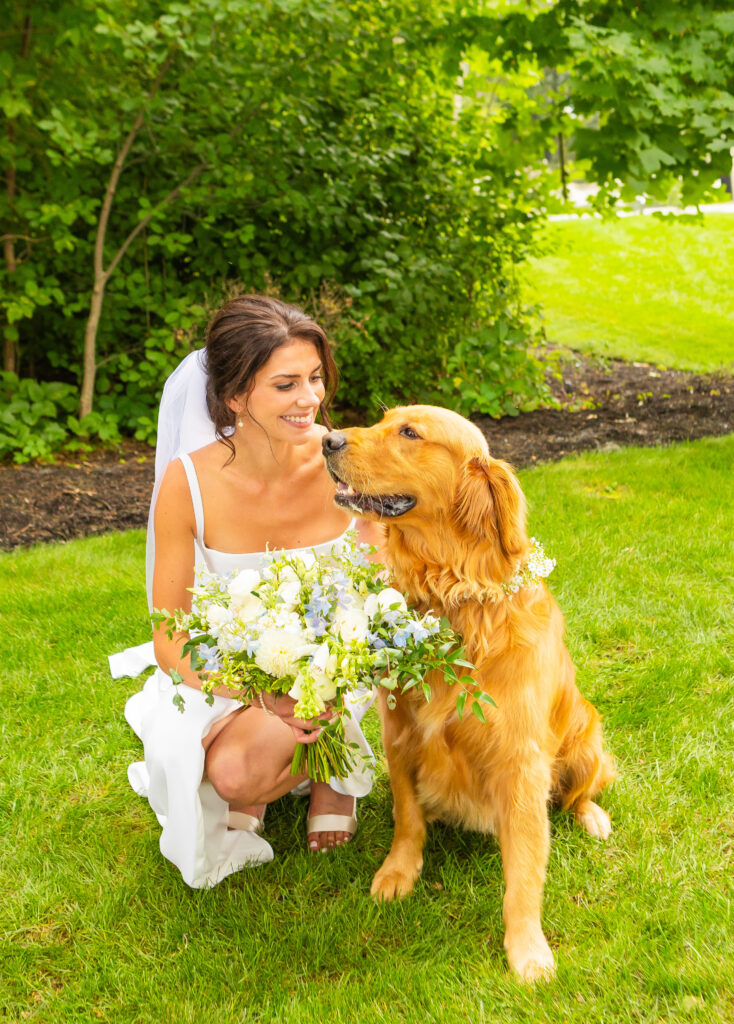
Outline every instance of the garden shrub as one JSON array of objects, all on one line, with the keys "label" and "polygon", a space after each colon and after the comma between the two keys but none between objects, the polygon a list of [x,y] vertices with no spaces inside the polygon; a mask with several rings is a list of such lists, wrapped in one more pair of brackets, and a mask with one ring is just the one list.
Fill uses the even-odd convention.
[{"label": "garden shrub", "polygon": [[16,463],[23,463],[35,459],[49,460],[57,450],[90,450],[93,443],[112,443],[120,440],[116,417],[104,412],[93,412],[80,421],[74,413],[78,403],[78,392],[75,386],[56,381],[40,382],[27,378],[18,378],[15,374],[2,371],[0,375],[0,459],[11,458]]},{"label": "garden shrub", "polygon": [[[453,68],[443,64],[442,28],[449,5],[421,0],[269,4],[251,11],[259,30],[219,33],[225,13],[204,0],[173,6],[167,19],[154,17],[146,0],[82,10],[74,0],[62,0],[53,19],[40,11],[24,73],[13,78],[22,94],[11,108],[24,188],[12,202],[0,193],[0,210],[16,225],[19,261],[14,270],[0,268],[0,307],[7,317],[6,336],[17,354],[19,376],[73,387],[82,379],[84,329],[89,310],[98,217],[112,165],[136,112],[145,109],[145,128],[136,135],[115,191],[102,260],[108,267],[129,233],[146,220],[108,282],[96,340],[95,420],[70,420],[73,393],[66,389],[55,419],[35,431],[5,403],[4,453],[20,457],[119,433],[152,442],[159,396],[165,379],[187,352],[202,343],[208,310],[234,286],[253,293],[275,285],[284,299],[301,303],[320,318],[334,302],[329,328],[341,373],[338,407],[371,419],[384,404],[435,401],[467,413],[510,414],[536,400],[541,385],[527,316],[520,307],[513,272],[533,246],[533,223],[544,207],[545,180],[527,164],[514,121],[505,122],[501,81],[493,86],[500,103],[488,117],[481,91],[463,96]],[[169,205],[156,205],[202,160],[206,168],[191,187]],[[170,68],[154,101],[145,98],[168,50]],[[303,39],[319,60],[302,60]]]}]

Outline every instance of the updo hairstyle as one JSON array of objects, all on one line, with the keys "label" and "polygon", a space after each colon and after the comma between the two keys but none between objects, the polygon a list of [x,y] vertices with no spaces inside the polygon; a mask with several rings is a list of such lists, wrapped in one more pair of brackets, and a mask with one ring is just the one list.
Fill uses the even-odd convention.
[{"label": "updo hairstyle", "polygon": [[207,329],[206,358],[208,376],[206,397],[209,414],[215,426],[217,438],[230,447],[234,457],[234,446],[229,436],[236,420],[236,415],[227,404],[228,400],[253,388],[255,376],[266,363],[275,350],[297,340],[311,342],[320,356],[325,388],[325,397],[319,408],[323,424],[331,429],[328,410],[338,382],[338,373],[325,332],[318,323],[299,308],[274,298],[254,295],[241,295],[230,300],[214,315]]}]

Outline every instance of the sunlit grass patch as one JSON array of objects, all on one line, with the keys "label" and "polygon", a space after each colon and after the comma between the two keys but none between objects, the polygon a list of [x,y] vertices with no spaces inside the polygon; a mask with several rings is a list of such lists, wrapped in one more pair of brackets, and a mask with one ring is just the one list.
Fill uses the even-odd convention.
[{"label": "sunlit grass patch", "polygon": [[734,293],[731,286],[731,269],[734,258],[734,217],[713,214],[702,223],[685,218],[642,216],[603,221],[586,218],[548,224],[548,255],[532,261],[527,273],[527,298],[542,305],[548,341],[608,357],[651,362],[667,367],[711,372],[734,369]]}]

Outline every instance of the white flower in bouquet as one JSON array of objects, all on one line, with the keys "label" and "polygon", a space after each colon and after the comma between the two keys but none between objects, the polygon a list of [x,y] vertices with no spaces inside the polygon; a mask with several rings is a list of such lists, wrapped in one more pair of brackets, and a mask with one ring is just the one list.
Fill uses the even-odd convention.
[{"label": "white flower in bouquet", "polygon": [[368,596],[364,603],[364,610],[371,620],[375,618],[378,613],[383,614],[396,607],[401,611],[407,611],[407,605],[404,597],[400,592],[393,588],[386,588],[378,593],[373,593]]},{"label": "white flower in bouquet", "polygon": [[263,631],[259,637],[259,645],[254,657],[255,664],[265,672],[277,679],[289,675],[295,675],[298,670],[298,659],[308,652],[308,646],[304,642],[304,635],[300,632],[294,632],[271,626]]},{"label": "white flower in bouquet", "polygon": [[241,651],[245,645],[246,641],[246,637],[242,635],[241,624],[234,620],[226,623],[220,628],[217,640],[217,646],[221,652],[234,653]]},{"label": "white flower in bouquet", "polygon": [[334,629],[345,642],[364,642],[367,638],[369,627],[369,618],[363,610],[355,607],[346,609],[337,609],[333,622]]},{"label": "white flower in bouquet", "polygon": [[293,610],[297,604],[301,595],[301,582],[297,578],[294,580],[290,580],[280,583],[276,593],[283,606],[289,610]]},{"label": "white flower in bouquet", "polygon": [[298,702],[306,700],[313,694],[320,704],[319,713],[325,709],[325,702],[335,699],[337,687],[333,680],[322,671],[311,665],[298,672],[288,695]]},{"label": "white flower in bouquet", "polygon": [[248,624],[255,621],[265,614],[266,608],[264,604],[256,594],[251,593],[239,601],[236,606],[231,605],[234,609],[236,618],[243,624]]},{"label": "white flower in bouquet", "polygon": [[310,641],[311,637],[300,617],[296,612],[280,605],[266,613],[259,623],[263,629],[272,628],[299,635],[303,643]]},{"label": "white flower in bouquet", "polygon": [[206,609],[206,619],[209,629],[212,633],[216,633],[224,625],[232,621],[232,614],[229,609],[221,605],[212,603]]},{"label": "white flower in bouquet", "polygon": [[262,581],[259,572],[253,569],[244,569],[237,574],[228,584],[227,589],[231,599],[231,605],[236,608],[241,606],[246,603],[248,598],[252,597],[252,590]]},{"label": "white flower in bouquet", "polygon": [[311,666],[320,671],[325,672],[330,658],[330,651],[327,641],[315,647],[312,653],[311,662]]}]

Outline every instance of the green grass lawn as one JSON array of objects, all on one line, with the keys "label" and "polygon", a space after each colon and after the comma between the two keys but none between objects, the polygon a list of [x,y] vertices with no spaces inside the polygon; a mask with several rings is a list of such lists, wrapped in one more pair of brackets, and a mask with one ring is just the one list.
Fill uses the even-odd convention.
[{"label": "green grass lawn", "polygon": [[734,264],[734,216],[718,214],[707,217],[704,222],[648,216],[627,217],[608,222],[589,219],[555,222],[548,225],[548,255],[533,261],[527,270],[527,299],[542,304],[548,341],[618,359],[646,361],[668,367],[701,371],[734,370],[734,288],[731,281]]},{"label": "green grass lawn", "polygon": [[[367,895],[371,877],[388,849],[392,828],[388,781],[381,767],[373,793],[360,804],[360,829],[353,843],[332,856],[312,856],[304,848],[304,804],[286,800],[268,810],[267,833],[276,850],[275,863],[230,877],[211,891],[190,891],[158,850],[158,828],[152,811],[127,786],[125,766],[141,752],[122,715],[123,702],[140,684],[107,677],[105,655],[146,637],[141,531],[40,548],[0,556],[0,606],[3,614],[0,1017],[3,1021],[239,1024],[252,1022],[358,1024],[434,1022],[721,1022],[734,1020],[733,813],[732,793],[734,640],[733,591],[734,436],[671,447],[585,455],[521,473],[530,502],[532,531],[559,561],[550,583],[567,616],[569,641],[583,691],[604,713],[608,745],[617,757],[622,777],[602,798],[615,827],[606,845],[593,841],[563,814],[552,815],[553,839],[543,921],[559,967],[555,982],[526,990],[509,978],[502,949],[500,858],[495,840],[434,825],[429,832],[424,873],[413,896],[400,904],[375,906]],[[367,731],[377,743],[377,722],[370,712]]]}]

